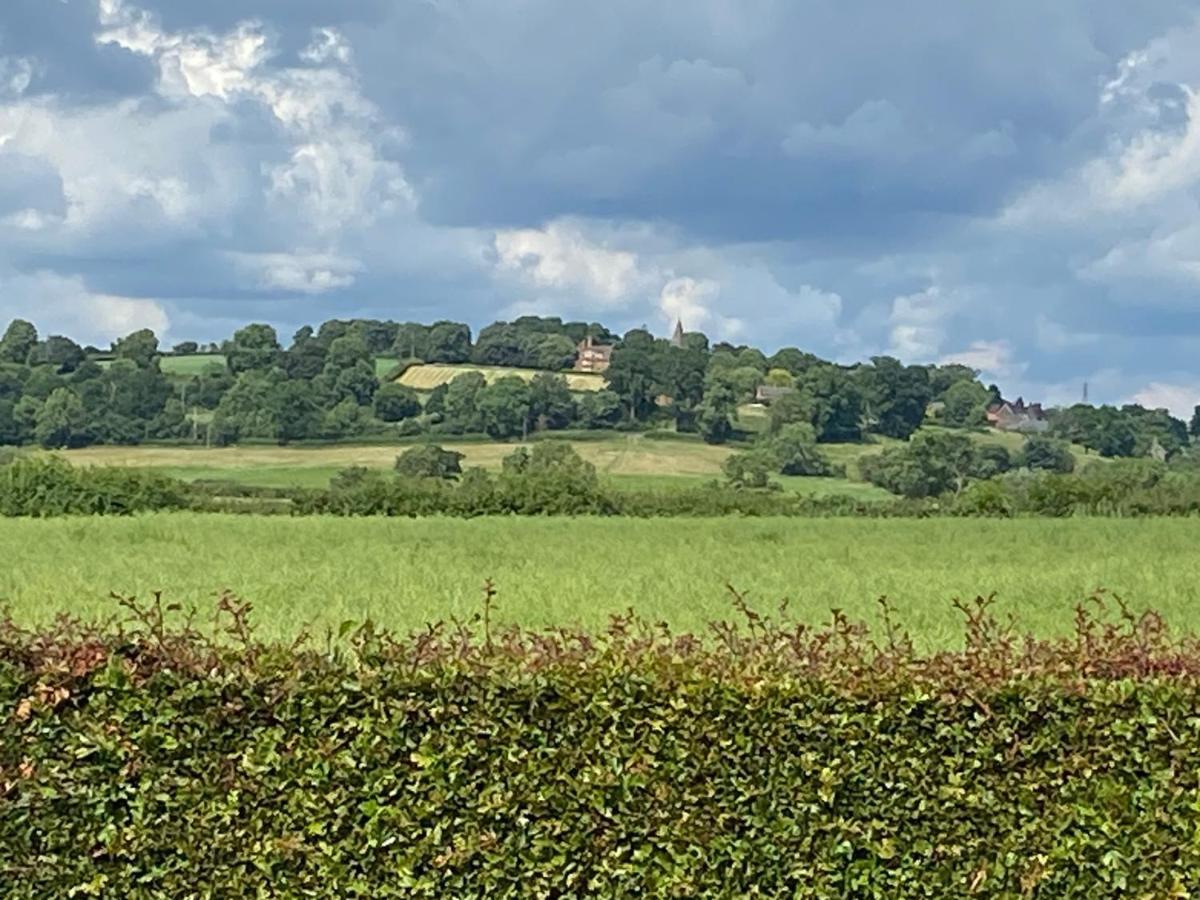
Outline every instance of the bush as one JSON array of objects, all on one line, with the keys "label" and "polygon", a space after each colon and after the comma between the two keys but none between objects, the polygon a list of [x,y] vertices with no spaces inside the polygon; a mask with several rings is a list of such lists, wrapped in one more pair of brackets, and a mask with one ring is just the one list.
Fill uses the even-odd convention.
[{"label": "bush", "polygon": [[1062,473],[1071,473],[1075,467],[1075,459],[1068,444],[1043,435],[1035,435],[1028,437],[1015,463],[1020,467]]},{"label": "bush", "polygon": [[437,445],[419,445],[408,449],[398,456],[395,465],[396,474],[412,478],[425,478],[452,479],[462,474],[461,460],[465,458],[464,454],[454,451],[449,451]]},{"label": "bush", "polygon": [[0,516],[48,517],[62,515],[126,515],[139,512],[185,508],[188,503],[188,490],[182,482],[142,470],[114,467],[75,468],[57,457],[20,459],[0,468]]},{"label": "bush", "polygon": [[774,624],[751,613],[751,627],[717,623],[714,643],[619,618],[605,634],[431,628],[405,640],[347,624],[345,642],[327,650],[256,642],[234,600],[224,599],[234,646],[164,624],[162,607],[137,608],[137,624],[103,631],[65,622],[46,632],[26,632],[0,621],[0,877],[7,897],[349,896],[454,898],[529,896],[656,897],[1091,897],[1180,896],[1200,880],[1197,793],[1200,789],[1200,652],[1193,641],[1173,641],[1153,615],[1115,625],[1081,616],[1073,635],[1058,641],[1008,639],[983,605],[967,606],[967,650],[922,658],[892,629],[878,639],[838,616],[825,630]]}]

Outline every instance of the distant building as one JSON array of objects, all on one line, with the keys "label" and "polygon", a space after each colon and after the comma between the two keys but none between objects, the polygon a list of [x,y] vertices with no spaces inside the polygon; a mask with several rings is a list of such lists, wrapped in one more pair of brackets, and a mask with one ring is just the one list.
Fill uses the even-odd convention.
[{"label": "distant building", "polygon": [[577,346],[577,356],[574,366],[574,371],[590,373],[603,373],[610,367],[614,346],[596,343],[593,337],[589,335]]},{"label": "distant building", "polygon": [[681,320],[678,320],[670,343],[675,347],[680,348],[685,348],[685,334],[683,324]]},{"label": "distant building", "polygon": [[999,430],[1029,433],[1043,432],[1050,426],[1041,403],[1024,404],[1023,398],[1018,398],[1015,402],[1002,400],[989,406],[986,413],[988,423]]},{"label": "distant building", "polygon": [[767,405],[785,396],[795,392],[796,388],[792,387],[769,385],[764,384],[757,387],[755,398],[756,402]]}]

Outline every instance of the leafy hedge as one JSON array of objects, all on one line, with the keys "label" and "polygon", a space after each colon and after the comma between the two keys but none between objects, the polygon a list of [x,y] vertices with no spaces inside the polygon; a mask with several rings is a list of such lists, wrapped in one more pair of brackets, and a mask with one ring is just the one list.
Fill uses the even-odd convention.
[{"label": "leafy hedge", "polygon": [[922,657],[889,625],[881,642],[842,619],[818,631],[750,618],[748,628],[719,624],[705,641],[617,619],[604,635],[436,627],[399,641],[365,626],[341,641],[287,647],[258,644],[246,629],[243,610],[226,598],[233,642],[165,625],[162,605],[136,610],[140,624],[95,629],[67,621],[41,633],[0,622],[0,879],[7,897],[181,897],[185,896],[492,897],[1001,896],[1074,897],[1185,896],[1200,883],[1200,648],[1172,640],[1153,615],[1104,626],[1082,613],[1073,637],[1052,642],[1014,639],[996,625],[983,602],[969,608],[965,650]]},{"label": "leafy hedge", "polygon": [[64,515],[125,515],[144,511],[182,508],[188,506],[188,489],[182,482],[142,470],[114,467],[73,467],[59,458],[21,458],[0,467],[0,516],[46,517]]}]

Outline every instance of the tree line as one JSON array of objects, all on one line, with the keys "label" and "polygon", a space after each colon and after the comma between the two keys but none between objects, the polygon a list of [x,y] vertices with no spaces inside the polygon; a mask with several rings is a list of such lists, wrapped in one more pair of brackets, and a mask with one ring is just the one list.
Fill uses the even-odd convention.
[{"label": "tree line", "polygon": [[[151,330],[137,330],[105,348],[85,347],[62,335],[40,336],[32,323],[16,319],[0,337],[0,445],[39,445],[50,448],[157,441],[208,442],[392,439],[411,436],[485,434],[497,439],[524,437],[539,430],[672,428],[717,443],[753,438],[739,420],[739,410],[763,386],[774,389],[760,458],[777,460],[779,472],[826,475],[838,471],[821,456],[817,445],[885,437],[905,440],[930,419],[955,429],[981,426],[988,406],[1003,399],[998,386],[981,384],[977,372],[960,365],[908,365],[884,355],[856,365],[840,365],[791,346],[768,355],[756,347],[711,342],[701,333],[687,333],[680,345],[635,328],[619,336],[599,323],[565,322],[555,317],[527,316],[486,326],[476,337],[465,323],[442,321],[426,324],[359,319],[333,320],[297,331],[286,346],[270,324],[249,324],[219,344],[184,341],[167,350]],[[1051,434],[1108,456],[1171,455],[1188,445],[1189,428],[1165,412],[1134,407],[1076,407],[1051,412]],[[431,392],[419,393],[395,380],[406,367],[421,362],[539,369],[531,380],[514,375],[490,381],[480,372],[467,372]],[[615,347],[604,390],[572,393],[563,375],[574,363],[578,344],[586,338]],[[162,366],[165,358],[208,354],[212,359],[187,372]]]}]

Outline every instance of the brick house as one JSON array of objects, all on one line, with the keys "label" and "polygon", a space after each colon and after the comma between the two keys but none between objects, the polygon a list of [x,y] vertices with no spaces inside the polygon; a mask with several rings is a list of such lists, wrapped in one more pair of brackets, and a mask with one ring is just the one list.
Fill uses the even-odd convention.
[{"label": "brick house", "polygon": [[577,356],[574,366],[575,371],[591,373],[601,373],[607,370],[611,364],[612,355],[615,349],[612,345],[608,345],[596,343],[593,337],[589,335],[577,346]]},{"label": "brick house", "polygon": [[1049,426],[1042,404],[1038,403],[1025,404],[1022,397],[1014,401],[1003,401],[990,405],[986,412],[988,424],[1002,431],[1031,432],[1041,432],[1046,430]]}]

